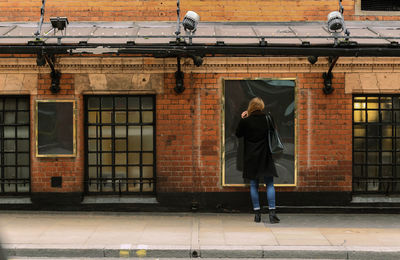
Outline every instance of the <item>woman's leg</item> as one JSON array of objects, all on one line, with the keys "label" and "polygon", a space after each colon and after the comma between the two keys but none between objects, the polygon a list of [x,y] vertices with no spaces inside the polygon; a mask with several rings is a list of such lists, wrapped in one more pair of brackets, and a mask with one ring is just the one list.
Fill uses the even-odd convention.
[{"label": "woman's leg", "polygon": [[275,209],[276,207],[275,196],[274,181],[272,176],[270,177],[267,176],[263,179],[265,180],[267,196],[268,203],[269,209]]},{"label": "woman's leg", "polygon": [[277,216],[275,210],[276,206],[275,197],[275,193],[273,177],[265,177],[265,181],[267,188],[267,197],[269,209],[269,215],[270,223],[274,224],[275,223],[279,223],[280,221],[280,220]]},{"label": "woman's leg", "polygon": [[259,182],[257,178],[256,180],[250,180],[250,193],[253,206],[253,209],[256,210],[260,210],[259,196],[258,191]]}]

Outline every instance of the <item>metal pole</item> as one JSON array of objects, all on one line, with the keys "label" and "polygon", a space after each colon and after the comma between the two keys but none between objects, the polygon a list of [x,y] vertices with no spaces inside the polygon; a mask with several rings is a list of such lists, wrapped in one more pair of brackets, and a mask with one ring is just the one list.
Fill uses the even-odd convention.
[{"label": "metal pole", "polygon": [[34,34],[37,36],[39,36],[41,33],[41,29],[43,22],[45,10],[45,2],[47,1],[43,0],[42,0],[41,15],[41,16],[38,29],[36,33]]},{"label": "metal pole", "polygon": [[177,0],[177,29],[175,33],[177,37],[176,36],[177,42],[179,38],[178,35],[180,35],[180,0]]}]

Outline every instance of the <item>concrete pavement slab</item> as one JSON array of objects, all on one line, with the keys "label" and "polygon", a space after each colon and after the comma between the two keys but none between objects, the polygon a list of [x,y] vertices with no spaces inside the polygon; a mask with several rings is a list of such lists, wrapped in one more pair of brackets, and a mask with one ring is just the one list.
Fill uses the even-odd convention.
[{"label": "concrete pavement slab", "polygon": [[281,223],[272,225],[268,223],[255,223],[251,214],[173,213],[112,213],[90,212],[42,212],[0,211],[0,234],[3,241],[3,246],[9,250],[10,255],[21,256],[52,257],[147,257],[160,258],[167,257],[188,258],[194,256],[200,256],[204,258],[260,258],[264,257],[275,258],[294,258],[361,259],[400,259],[400,226],[398,215],[370,214],[361,215],[331,214],[280,214]]}]

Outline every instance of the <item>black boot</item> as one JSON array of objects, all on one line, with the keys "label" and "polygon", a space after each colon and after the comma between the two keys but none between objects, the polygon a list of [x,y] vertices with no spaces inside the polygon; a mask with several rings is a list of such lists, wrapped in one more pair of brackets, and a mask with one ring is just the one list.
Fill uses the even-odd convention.
[{"label": "black boot", "polygon": [[255,214],[254,221],[258,223],[261,222],[261,214],[260,210],[255,210]]},{"label": "black boot", "polygon": [[281,222],[280,221],[280,220],[277,216],[275,210],[276,209],[270,209],[269,211],[269,215],[270,223],[272,224]]}]

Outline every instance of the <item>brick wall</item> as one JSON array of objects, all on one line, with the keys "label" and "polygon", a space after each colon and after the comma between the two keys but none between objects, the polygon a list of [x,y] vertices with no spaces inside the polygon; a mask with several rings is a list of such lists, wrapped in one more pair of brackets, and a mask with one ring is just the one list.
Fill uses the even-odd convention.
[{"label": "brick wall", "polygon": [[[84,155],[83,151],[84,147],[83,122],[83,102],[81,96],[75,96],[74,91],[74,80],[72,74],[62,74],[60,82],[61,91],[57,94],[52,94],[49,88],[51,83],[50,73],[45,74],[39,74],[38,79],[38,86],[37,95],[31,95],[31,122],[35,122],[36,100],[43,99],[72,99],[77,101],[76,106],[79,112],[77,115],[77,156],[69,158],[52,158],[36,157],[36,139],[35,124],[31,123],[31,188],[32,192],[83,192],[84,166]],[[62,188],[51,188],[51,177],[62,176]]]},{"label": "brick wall", "polygon": [[[221,0],[217,1],[207,0],[198,1],[188,0],[182,0],[180,4],[183,15],[189,10],[196,11],[201,17],[201,21],[247,21],[325,21],[329,12],[338,10],[338,0],[332,0],[327,1],[307,0]],[[176,0],[120,0],[116,1],[102,0],[90,0],[86,1],[72,0],[52,0],[46,2],[45,21],[49,21],[50,16],[67,16],[70,21],[176,21]],[[38,22],[40,17],[41,1],[37,0],[24,1],[14,0],[2,1],[0,3],[0,21],[4,22],[19,21],[29,21]],[[355,15],[355,0],[343,0],[346,20],[399,20],[399,16],[385,16]]]},{"label": "brick wall", "polygon": [[327,96],[322,92],[323,80],[320,73],[310,73],[290,74],[286,73],[272,74],[223,74],[209,73],[207,74],[185,74],[185,92],[180,95],[176,95],[173,89],[175,81],[172,73],[165,76],[165,94],[157,96],[157,161],[158,191],[162,192],[215,191],[238,191],[244,188],[221,187],[221,165],[220,160],[221,130],[221,78],[297,78],[297,150],[298,187],[279,187],[277,191],[351,191],[352,173],[352,96],[344,93],[344,74],[335,73],[333,81],[334,92]]}]

